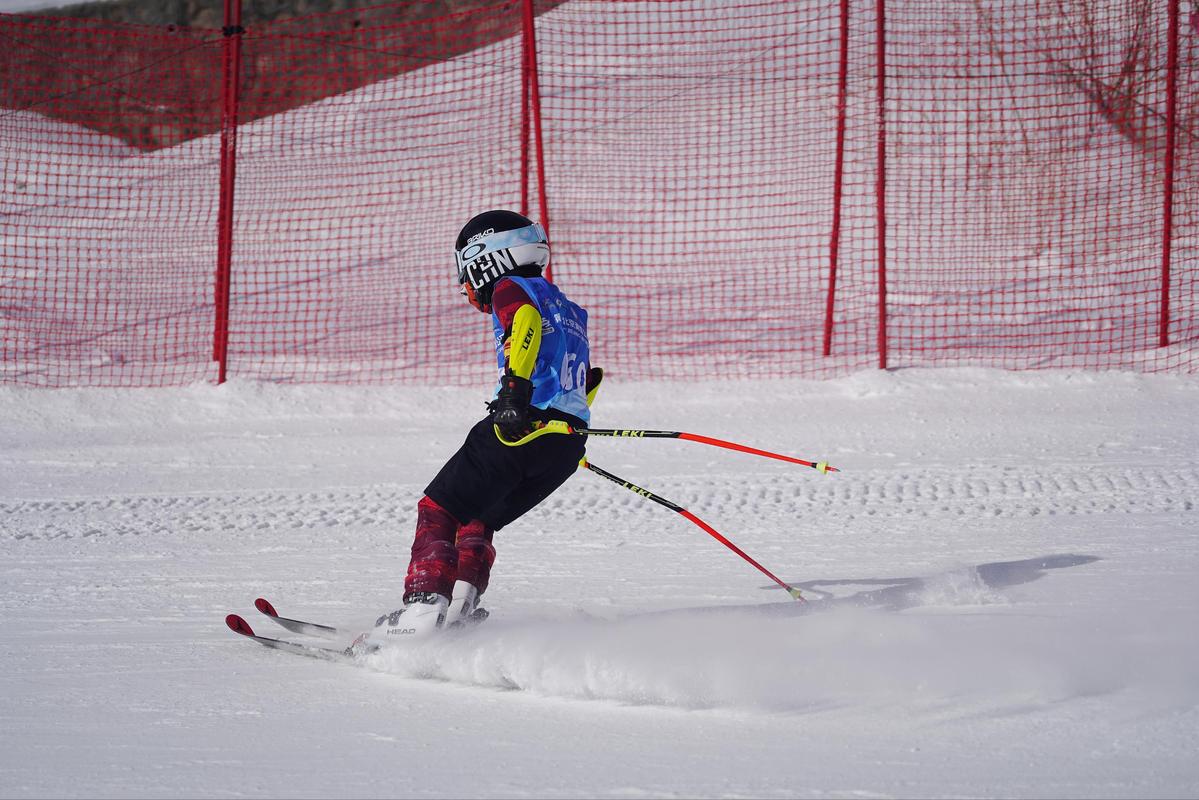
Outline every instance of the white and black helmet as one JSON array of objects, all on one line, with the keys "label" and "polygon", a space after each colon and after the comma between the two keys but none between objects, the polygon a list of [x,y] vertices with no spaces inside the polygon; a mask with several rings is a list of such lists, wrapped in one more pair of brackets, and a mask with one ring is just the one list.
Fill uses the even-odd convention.
[{"label": "white and black helmet", "polygon": [[550,253],[548,242],[542,226],[515,212],[503,210],[492,210],[475,216],[463,227],[455,242],[455,255],[458,284],[469,286],[484,304],[489,303],[492,285],[506,274],[539,275],[541,270],[549,263]]}]

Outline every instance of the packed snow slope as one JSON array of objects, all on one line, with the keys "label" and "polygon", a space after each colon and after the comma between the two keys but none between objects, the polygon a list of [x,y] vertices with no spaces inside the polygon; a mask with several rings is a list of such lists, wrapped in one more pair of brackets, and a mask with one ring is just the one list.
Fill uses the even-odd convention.
[{"label": "packed snow slope", "polygon": [[1199,378],[1192,376],[899,370],[830,381],[629,384],[612,374],[596,405],[596,425],[694,431],[814,459],[827,458],[844,472],[832,475],[676,440],[593,440],[588,451],[594,463],[684,505],[810,597],[800,606],[685,518],[583,471],[541,507],[497,535],[499,557],[486,601],[494,616],[478,630],[345,666],[265,650],[225,629],[223,615],[236,610],[263,634],[288,635],[253,610],[255,597],[269,597],[282,613],[355,629],[398,604],[417,498],[481,409],[482,392],[408,387],[289,387],[246,383],[129,391],[0,389],[0,797],[937,797],[1194,797],[1199,795],[1199,457]]}]

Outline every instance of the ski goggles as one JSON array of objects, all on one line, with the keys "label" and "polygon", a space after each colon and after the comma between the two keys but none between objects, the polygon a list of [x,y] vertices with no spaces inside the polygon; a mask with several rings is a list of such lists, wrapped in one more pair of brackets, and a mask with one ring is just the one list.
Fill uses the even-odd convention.
[{"label": "ski goggles", "polygon": [[473,237],[462,249],[455,252],[458,283],[463,284],[467,279],[467,266],[474,260],[484,255],[528,244],[547,243],[547,238],[541,225],[536,222],[528,226],[508,231],[494,232],[484,232]]}]

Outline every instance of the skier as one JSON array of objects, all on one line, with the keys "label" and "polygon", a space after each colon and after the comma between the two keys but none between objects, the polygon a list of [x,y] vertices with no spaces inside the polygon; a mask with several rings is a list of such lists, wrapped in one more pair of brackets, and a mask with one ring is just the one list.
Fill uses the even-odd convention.
[{"label": "skier", "polygon": [[496,210],[476,215],[463,227],[455,243],[457,281],[471,306],[491,316],[500,378],[487,416],[472,427],[463,444],[435,476],[417,505],[416,531],[404,587],[403,608],[379,618],[373,631],[360,638],[368,649],[487,616],[477,603],[487,587],[494,558],[493,533],[520,517],[550,495],[573,473],[584,454],[584,435],[535,435],[548,420],[561,420],[576,428],[585,428],[590,418],[587,401],[588,379],[600,375],[599,370],[590,371],[586,312],[541,276],[551,254],[543,227],[512,211]]}]

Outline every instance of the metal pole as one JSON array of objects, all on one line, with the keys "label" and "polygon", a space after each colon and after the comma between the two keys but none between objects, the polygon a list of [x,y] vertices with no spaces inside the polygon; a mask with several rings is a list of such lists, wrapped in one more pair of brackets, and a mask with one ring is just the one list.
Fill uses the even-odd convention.
[{"label": "metal pole", "polygon": [[849,0],[841,0],[840,21],[840,54],[838,88],[832,227],[830,235],[830,265],[827,292],[823,347],[823,356],[829,356],[831,352],[837,271],[838,267],[844,168],[844,147],[846,127],[849,26]]},{"label": "metal pole", "polygon": [[521,180],[521,215],[529,215],[529,189],[530,155],[529,141],[530,135],[530,87],[529,83],[530,67],[529,51],[530,43],[527,26],[523,26],[523,9],[522,12],[522,37],[521,102],[520,151],[521,164],[520,168]]},{"label": "metal pole", "polygon": [[877,15],[876,24],[877,98],[876,219],[878,298],[878,335],[879,369],[887,369],[887,323],[886,230],[886,120],[885,111],[886,89],[886,49],[885,0],[876,0]]},{"label": "metal pole", "polygon": [[[535,151],[538,179],[539,220],[548,238],[550,234],[550,224],[545,179],[544,150],[543,144],[535,33],[533,0],[523,0],[524,22],[524,34],[528,49],[526,68],[529,84],[531,118],[533,126]],[[546,267],[545,277],[552,282],[551,267]]]},{"label": "metal pole", "polygon": [[214,360],[219,362],[218,383],[224,383],[227,377],[232,244],[233,240],[233,205],[234,196],[241,39],[244,30],[241,25],[241,0],[224,0],[224,10],[222,88],[222,120],[220,146],[220,188],[218,212],[218,239],[215,296],[216,313],[214,343]]},{"label": "metal pole", "polygon": [[1171,0],[1169,8],[1166,84],[1167,107],[1166,112],[1166,136],[1164,160],[1163,203],[1162,270],[1158,334],[1158,345],[1163,348],[1169,345],[1171,264],[1172,248],[1173,208],[1175,173],[1175,153],[1177,126],[1177,89],[1180,0]]}]

